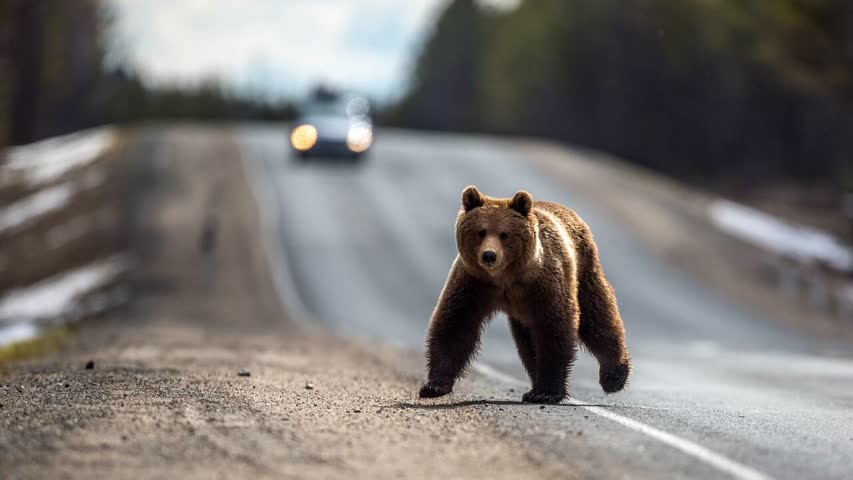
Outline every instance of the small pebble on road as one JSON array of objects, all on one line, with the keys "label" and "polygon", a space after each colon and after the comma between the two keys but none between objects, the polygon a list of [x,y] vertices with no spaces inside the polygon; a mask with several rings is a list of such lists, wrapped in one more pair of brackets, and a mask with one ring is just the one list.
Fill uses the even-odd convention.
[{"label": "small pebble on road", "polygon": [[93,360],[89,360],[85,365],[85,369],[89,370],[94,369],[95,365],[94,361]]},{"label": "small pebble on road", "polygon": [[245,369],[241,369],[238,373],[238,376],[244,377],[248,377],[251,376],[251,372],[250,371]]},{"label": "small pebble on road", "polygon": [[307,382],[304,388],[307,390],[313,390],[314,388],[314,387],[313,383],[309,382]]}]

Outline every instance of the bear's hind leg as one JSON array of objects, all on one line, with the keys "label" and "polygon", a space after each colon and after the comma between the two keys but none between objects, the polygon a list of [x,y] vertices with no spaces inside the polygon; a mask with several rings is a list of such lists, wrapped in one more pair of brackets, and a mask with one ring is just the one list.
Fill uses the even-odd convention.
[{"label": "bear's hind leg", "polygon": [[611,286],[598,266],[581,277],[579,284],[578,300],[580,305],[580,317],[579,335],[582,342],[597,359],[600,366],[600,384],[605,393],[614,393],[623,389],[631,372],[631,359],[627,348],[624,325],[619,311],[615,294]]},{"label": "bear's hind leg", "polygon": [[509,320],[511,331],[519,356],[532,384],[536,383],[535,382],[536,358],[530,329],[526,327],[516,319],[510,317]]}]

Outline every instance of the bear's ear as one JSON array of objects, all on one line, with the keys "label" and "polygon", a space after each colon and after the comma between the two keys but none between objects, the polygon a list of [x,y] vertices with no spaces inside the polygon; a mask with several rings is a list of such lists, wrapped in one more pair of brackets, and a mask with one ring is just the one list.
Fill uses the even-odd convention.
[{"label": "bear's ear", "polygon": [[533,198],[531,194],[526,191],[522,190],[516,193],[512,199],[510,203],[510,208],[517,211],[517,212],[526,217],[529,214],[533,207]]},{"label": "bear's ear", "polygon": [[462,205],[465,211],[467,212],[477,207],[482,206],[485,202],[484,196],[482,194],[475,186],[471,185],[462,190]]}]

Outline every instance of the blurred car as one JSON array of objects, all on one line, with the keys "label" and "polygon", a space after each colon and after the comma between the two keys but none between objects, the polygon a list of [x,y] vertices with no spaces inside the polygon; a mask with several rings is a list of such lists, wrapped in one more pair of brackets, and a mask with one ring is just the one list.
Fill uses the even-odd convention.
[{"label": "blurred car", "polygon": [[293,125],[290,134],[291,145],[296,153],[302,158],[317,156],[329,157],[342,156],[359,159],[368,151],[374,141],[373,125],[370,116],[369,104],[365,98],[339,95],[328,92],[315,93],[311,100],[302,106],[300,116]]}]

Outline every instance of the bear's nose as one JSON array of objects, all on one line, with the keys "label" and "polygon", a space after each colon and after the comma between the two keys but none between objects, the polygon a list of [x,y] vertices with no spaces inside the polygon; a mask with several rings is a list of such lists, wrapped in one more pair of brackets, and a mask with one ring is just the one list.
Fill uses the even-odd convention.
[{"label": "bear's nose", "polygon": [[495,263],[497,259],[497,255],[495,251],[491,250],[487,250],[483,252],[482,257],[483,262],[491,265]]}]

